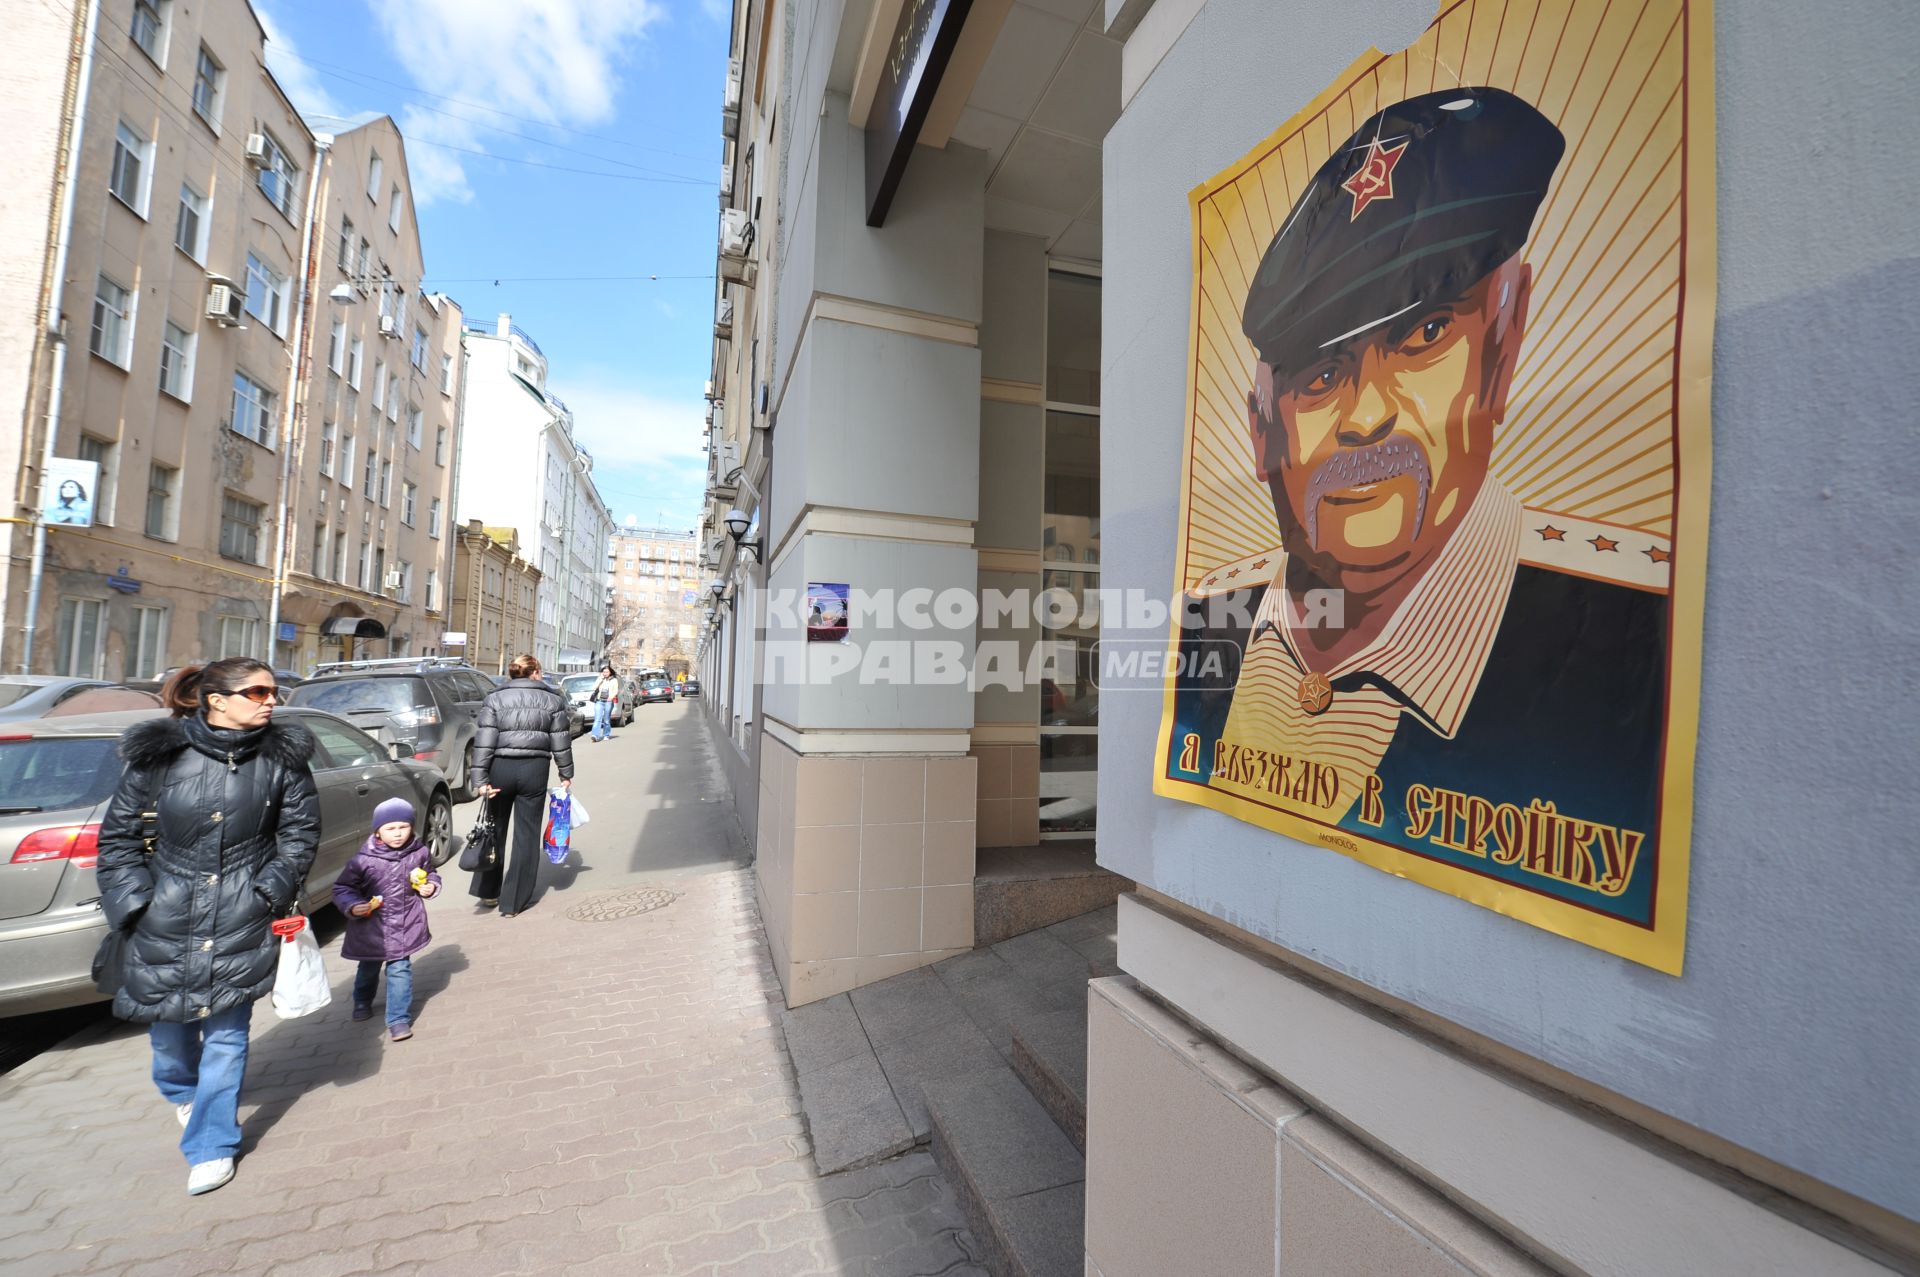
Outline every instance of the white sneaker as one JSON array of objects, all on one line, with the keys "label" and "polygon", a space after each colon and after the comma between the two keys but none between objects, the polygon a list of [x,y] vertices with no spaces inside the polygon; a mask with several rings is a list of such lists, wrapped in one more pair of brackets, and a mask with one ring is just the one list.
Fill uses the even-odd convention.
[{"label": "white sneaker", "polygon": [[192,1101],[175,1105],[175,1113],[180,1126],[184,1128],[188,1125],[193,1107]]},{"label": "white sneaker", "polygon": [[231,1181],[235,1173],[234,1161],[231,1156],[193,1165],[189,1170],[188,1195],[199,1195],[216,1190]]}]

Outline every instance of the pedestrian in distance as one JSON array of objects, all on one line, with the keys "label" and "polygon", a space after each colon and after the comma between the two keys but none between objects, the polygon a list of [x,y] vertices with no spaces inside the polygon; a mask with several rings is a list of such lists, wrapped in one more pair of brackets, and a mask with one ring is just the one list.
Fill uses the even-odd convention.
[{"label": "pedestrian in distance", "polygon": [[611,738],[612,719],[619,693],[619,677],[611,663],[604,665],[590,695],[595,714],[591,740],[597,742]]},{"label": "pedestrian in distance", "polygon": [[[574,768],[571,746],[571,711],[566,697],[542,680],[540,662],[531,654],[522,654],[509,663],[510,682],[492,691],[481,704],[472,746],[471,771],[474,791],[483,796],[501,843],[501,854],[492,867],[476,871],[469,890],[483,909],[498,906],[502,917],[513,917],[532,905],[541,860],[541,825],[551,770],[557,766],[561,786],[570,789]],[[506,843],[510,815],[513,836],[510,850]]]},{"label": "pedestrian in distance", "polygon": [[270,923],[296,908],[320,838],[320,806],[309,764],[316,742],[305,726],[273,720],[277,687],[271,668],[257,659],[229,658],[181,669],[168,678],[160,693],[170,715],[138,722],[124,733],[119,749],[128,766],[101,822],[97,875],[104,916],[126,939],[112,1009],[118,1018],[149,1025],[153,1079],[184,1129],[179,1143],[189,1165],[188,1192],[197,1196],[230,1182],[242,1138],[238,1109],[247,1059],[252,1004],[273,990],[280,942]]},{"label": "pedestrian in distance", "polygon": [[414,806],[399,797],[380,802],[373,814],[373,831],[340,874],[331,890],[337,909],[348,920],[340,956],[358,963],[353,994],[352,1020],[369,1020],[383,967],[386,975],[386,1023],[392,1042],[411,1038],[412,955],[428,945],[430,937],[425,900],[439,894],[441,878],[433,869],[430,850],[416,835]]}]

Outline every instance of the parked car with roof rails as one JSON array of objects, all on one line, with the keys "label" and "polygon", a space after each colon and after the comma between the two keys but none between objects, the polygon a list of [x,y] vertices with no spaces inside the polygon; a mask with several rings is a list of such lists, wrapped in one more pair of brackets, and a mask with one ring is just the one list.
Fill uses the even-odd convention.
[{"label": "parked car with roof rails", "polygon": [[48,716],[94,713],[113,710],[154,707],[160,704],[158,697],[144,690],[100,679],[37,675],[0,676],[0,722],[21,721]]},{"label": "parked car with roof rails", "polygon": [[323,664],[286,698],[290,705],[320,710],[340,716],[385,742],[404,738],[414,742],[414,759],[438,767],[461,802],[468,800],[467,777],[478,709],[493,684],[492,678],[457,658],[395,658]]},{"label": "parked car with roof rails", "polygon": [[[123,731],[165,711],[155,708],[0,724],[0,1017],[101,1001],[89,977],[92,957],[106,930],[94,870],[100,824],[124,768],[116,749]],[[321,807],[321,843],[301,896],[308,911],[328,905],[332,883],[367,835],[375,806],[390,798],[404,798],[420,813],[420,833],[438,864],[454,851],[451,792],[437,767],[403,756],[413,742],[401,738],[389,749],[346,721],[323,713],[293,707],[275,711],[276,720],[297,722],[313,731],[318,743],[312,766]]]}]

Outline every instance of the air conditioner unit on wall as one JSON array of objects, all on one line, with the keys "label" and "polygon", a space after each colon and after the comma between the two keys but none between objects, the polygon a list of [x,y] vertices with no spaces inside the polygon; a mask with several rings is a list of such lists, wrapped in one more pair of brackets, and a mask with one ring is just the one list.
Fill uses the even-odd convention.
[{"label": "air conditioner unit on wall", "polygon": [[398,336],[398,327],[395,318],[389,315],[382,315],[379,320],[379,331],[382,337],[392,338]]},{"label": "air conditioner unit on wall", "polygon": [[263,133],[251,133],[246,137],[245,150],[245,160],[255,167],[264,167],[268,164],[267,139]]},{"label": "air conditioner unit on wall", "polygon": [[230,281],[216,280],[210,283],[205,309],[206,315],[224,327],[237,327],[241,322],[244,309],[245,295],[234,287]]},{"label": "air conditioner unit on wall", "polygon": [[384,581],[384,590],[398,590],[402,583],[402,573],[396,569],[387,571]]}]

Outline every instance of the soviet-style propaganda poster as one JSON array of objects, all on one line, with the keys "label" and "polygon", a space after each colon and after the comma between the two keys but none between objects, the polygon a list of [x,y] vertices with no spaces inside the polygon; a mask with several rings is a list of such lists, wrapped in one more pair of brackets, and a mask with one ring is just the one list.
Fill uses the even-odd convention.
[{"label": "soviet-style propaganda poster", "polygon": [[1709,369],[1714,277],[1710,7],[1692,0],[1457,0],[1404,52],[1364,57],[1242,160],[1192,193],[1194,279],[1175,647],[1155,765],[1156,792],[1210,807],[1670,973],[1682,967],[1709,489]]}]

